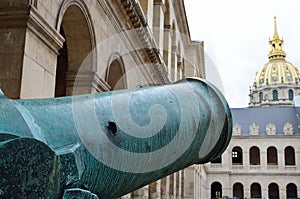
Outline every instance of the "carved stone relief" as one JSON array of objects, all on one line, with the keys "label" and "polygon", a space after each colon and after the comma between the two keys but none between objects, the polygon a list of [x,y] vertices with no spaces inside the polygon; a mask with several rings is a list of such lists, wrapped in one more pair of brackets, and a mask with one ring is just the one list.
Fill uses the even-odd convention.
[{"label": "carved stone relief", "polygon": [[250,125],[249,128],[250,135],[258,135],[259,133],[259,126],[254,123]]},{"label": "carved stone relief", "polygon": [[233,127],[233,135],[241,135],[241,124],[240,126],[237,122]]},{"label": "carved stone relief", "polygon": [[266,126],[266,133],[269,135],[275,135],[276,133],[276,126],[274,124],[270,123]]},{"label": "carved stone relief", "polygon": [[293,126],[291,123],[286,123],[283,128],[283,131],[285,135],[293,135],[294,131]]}]

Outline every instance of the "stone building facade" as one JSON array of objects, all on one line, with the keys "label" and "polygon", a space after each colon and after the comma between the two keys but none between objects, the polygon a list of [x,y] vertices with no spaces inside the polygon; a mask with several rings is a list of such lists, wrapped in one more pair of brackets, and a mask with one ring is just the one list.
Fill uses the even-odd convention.
[{"label": "stone building facade", "polygon": [[[0,4],[0,87],[7,97],[14,99],[49,98],[71,95],[110,91],[118,89],[129,89],[148,86],[168,84],[187,76],[191,76],[205,78],[203,42],[191,41],[183,0],[66,0],[2,0]],[[194,166],[155,182],[129,195],[133,198],[194,198]]]},{"label": "stone building facade", "polygon": [[285,60],[286,55],[282,48],[283,44],[283,40],[279,38],[277,30],[276,17],[275,20],[275,29],[273,39],[269,41],[271,48],[269,55],[269,61],[255,76],[253,85],[250,91],[250,102],[248,108],[231,108],[233,119],[233,135],[230,143],[227,149],[220,158],[207,164],[197,166],[195,171],[196,175],[195,179],[200,180],[196,198],[209,198],[214,199],[218,197],[246,199],[252,198],[271,199],[296,199],[300,197],[300,132],[299,107],[295,105],[295,96],[299,94],[299,72],[297,68]]},{"label": "stone building facade", "polygon": [[300,189],[299,185],[300,181],[300,150],[299,148],[300,134],[298,126],[299,122],[296,116],[299,114],[296,107],[273,107],[271,108],[248,108],[232,109],[234,126],[232,139],[227,149],[220,159],[198,168],[198,175],[205,179],[200,190],[203,195],[199,198],[214,198],[218,195],[222,197],[253,198],[292,199],[299,198],[300,193]]},{"label": "stone building facade", "polygon": [[132,88],[151,85],[160,85],[170,83],[187,75],[192,76],[204,77],[203,43],[190,41],[189,31],[186,19],[183,1],[176,2],[147,0],[135,1],[115,0],[111,1],[99,0],[52,0],[48,1],[28,0],[17,0],[9,1],[3,0],[1,4],[1,27],[0,32],[2,42],[0,59],[1,63],[1,71],[0,86],[7,96],[14,99],[23,98],[39,98],[52,97],[72,94],[76,78],[76,93],[88,93],[113,90],[117,80],[124,79],[118,83],[120,88]]}]

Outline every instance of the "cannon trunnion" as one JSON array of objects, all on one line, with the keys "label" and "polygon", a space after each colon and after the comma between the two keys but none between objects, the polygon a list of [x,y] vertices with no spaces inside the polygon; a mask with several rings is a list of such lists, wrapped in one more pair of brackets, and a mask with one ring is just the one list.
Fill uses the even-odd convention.
[{"label": "cannon trunnion", "polygon": [[232,122],[230,110],[223,95],[212,85],[204,80],[193,78],[188,78],[169,85],[144,88],[48,99],[12,100],[7,98],[1,93],[0,98],[0,198],[70,198],[74,197],[87,198],[102,198],[107,199],[119,197],[170,174],[194,164],[208,162],[218,157],[223,153],[230,141],[232,128]]}]

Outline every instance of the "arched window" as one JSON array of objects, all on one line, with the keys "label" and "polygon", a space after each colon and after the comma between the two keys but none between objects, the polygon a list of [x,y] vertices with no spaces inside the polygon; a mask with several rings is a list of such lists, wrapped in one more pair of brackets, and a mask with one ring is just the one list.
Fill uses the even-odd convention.
[{"label": "arched window", "polygon": [[288,94],[289,100],[293,100],[294,96],[293,90],[291,88],[288,92]]},{"label": "arched window", "polygon": [[295,199],[299,198],[297,196],[297,186],[295,184],[291,183],[289,183],[286,187],[286,191],[287,199]]},{"label": "arched window", "polygon": [[123,63],[120,57],[117,57],[112,61],[107,70],[106,76],[106,80],[108,84],[109,84],[111,88],[109,89],[114,90],[125,89],[126,87],[126,80],[124,68]]},{"label": "arched window", "polygon": [[175,73],[176,70],[177,72],[177,55],[178,47],[176,41],[177,41],[177,37],[176,32],[177,30],[175,21],[172,22],[171,31],[171,40],[172,44],[171,49],[171,70],[170,72],[171,76],[171,80],[174,81],[176,80]]},{"label": "arched window", "polygon": [[254,184],[251,184],[250,190],[251,198],[261,198],[261,188],[260,184],[256,183],[252,183]]},{"label": "arched window", "polygon": [[234,147],[232,150],[232,164],[241,165],[243,164],[243,156],[242,149],[239,147]]},{"label": "arched window", "polygon": [[[82,71],[87,71],[91,73],[93,69],[94,60],[92,59],[93,41],[93,32],[92,27],[85,15],[84,6],[74,5],[70,5],[63,14],[59,30],[61,35],[65,40],[63,48],[59,50],[59,54],[57,57],[56,75],[55,96],[57,97],[76,94],[84,94],[91,93],[92,83],[91,81],[80,77],[79,73]],[[76,81],[80,81],[82,84],[76,84]],[[89,64],[85,65],[88,61]]]},{"label": "arched window", "polygon": [[240,199],[244,198],[244,188],[242,184],[240,183],[235,183],[233,186],[233,197],[240,198]]},{"label": "arched window", "polygon": [[270,165],[278,165],[277,154],[277,149],[274,147],[269,147],[267,150],[267,164]]},{"label": "arched window", "polygon": [[211,199],[215,199],[219,197],[221,198],[222,196],[222,185],[218,182],[213,182],[211,185]]},{"label": "arched window", "polygon": [[285,159],[285,165],[295,165],[295,151],[293,147],[289,146],[287,147],[286,147],[284,151]]},{"label": "arched window", "polygon": [[273,101],[278,101],[278,91],[277,90],[273,90]]},{"label": "arched window", "polygon": [[259,94],[259,102],[260,104],[263,100],[263,93],[261,91]]},{"label": "arched window", "polygon": [[279,199],[279,188],[277,184],[275,183],[271,183],[270,185],[269,183],[268,190],[268,195],[269,199]]},{"label": "arched window", "polygon": [[250,165],[260,165],[260,151],[258,147],[254,146],[250,148]]}]

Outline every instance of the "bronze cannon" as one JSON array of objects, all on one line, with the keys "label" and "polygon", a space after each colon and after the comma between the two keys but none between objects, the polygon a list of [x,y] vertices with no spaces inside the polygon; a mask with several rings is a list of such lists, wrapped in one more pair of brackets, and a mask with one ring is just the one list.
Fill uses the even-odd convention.
[{"label": "bronze cannon", "polygon": [[119,197],[168,175],[194,164],[205,163],[215,159],[223,153],[230,141],[232,128],[232,120],[230,110],[223,95],[211,84],[207,81],[195,78],[186,78],[175,83],[168,85],[83,95],[46,99],[10,100],[1,93],[0,100],[0,198],[69,198],[80,197],[109,199]]}]

